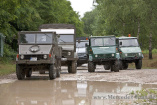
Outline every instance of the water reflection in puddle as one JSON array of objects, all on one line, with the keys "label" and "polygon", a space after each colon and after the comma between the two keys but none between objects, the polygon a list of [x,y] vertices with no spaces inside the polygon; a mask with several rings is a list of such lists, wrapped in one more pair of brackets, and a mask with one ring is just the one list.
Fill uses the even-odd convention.
[{"label": "water reflection in puddle", "polygon": [[[124,96],[129,93],[133,91],[149,88],[157,88],[157,85],[138,84],[130,83],[104,82],[78,81],[49,81],[45,80],[35,81],[26,80],[24,81],[17,81],[13,83],[3,84],[0,85],[0,105],[106,105],[115,104],[119,103],[122,100],[120,99],[115,98],[116,95],[120,96]],[[124,102],[129,100],[127,98]]]}]

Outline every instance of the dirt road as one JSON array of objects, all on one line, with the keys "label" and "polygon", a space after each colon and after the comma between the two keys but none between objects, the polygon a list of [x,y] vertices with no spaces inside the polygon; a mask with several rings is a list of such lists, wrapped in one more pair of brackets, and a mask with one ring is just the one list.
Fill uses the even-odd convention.
[{"label": "dirt road", "polygon": [[156,89],[157,91],[157,81],[156,74],[157,76],[157,71],[156,69],[152,70],[137,70],[133,69],[123,70],[119,72],[113,72],[107,71],[103,69],[103,66],[97,66],[96,72],[94,73],[89,73],[87,69],[86,65],[83,67],[78,67],[78,70],[76,74],[68,74],[67,69],[66,67],[62,67],[61,77],[54,80],[49,80],[48,73],[44,74],[39,74],[38,72],[34,72],[31,78],[25,78],[27,79],[21,81],[17,80],[16,75],[15,73],[5,76],[1,76],[0,79],[0,105],[56,105],[112,105],[116,105],[137,104],[133,103],[138,99],[135,97],[130,95],[131,92],[143,89]]},{"label": "dirt road", "polygon": [[[104,70],[103,66],[97,66],[96,71],[93,73],[89,73],[87,69],[87,65],[83,65],[85,66],[79,67],[77,69],[77,73],[75,74],[69,74],[66,67],[62,67],[61,76],[60,78],[54,79],[58,81],[59,80],[63,81],[70,80],[90,81],[99,81],[116,82],[128,82],[146,84],[157,84],[157,79],[156,77],[157,73],[157,69],[143,69],[139,70],[133,69],[122,70],[119,72],[112,72],[109,70]],[[14,72],[13,74],[12,74],[5,76],[1,76],[0,79],[0,84],[4,82],[15,81],[17,80],[16,75]],[[49,79],[47,71],[46,74],[42,74],[42,75],[37,72],[34,72],[31,78],[27,78],[27,79],[34,80],[34,79],[36,80]]]}]

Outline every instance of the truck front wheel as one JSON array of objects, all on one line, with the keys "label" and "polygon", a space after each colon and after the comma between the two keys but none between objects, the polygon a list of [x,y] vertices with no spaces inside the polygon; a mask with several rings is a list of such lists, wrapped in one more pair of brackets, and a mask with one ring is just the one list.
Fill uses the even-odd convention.
[{"label": "truck front wheel", "polygon": [[21,65],[16,64],[16,73],[18,80],[23,80],[25,77],[25,72],[22,68]]},{"label": "truck front wheel", "polygon": [[126,70],[128,67],[128,63],[124,63],[122,64],[123,66],[123,70]]},{"label": "truck front wheel", "polygon": [[107,70],[109,70],[111,68],[110,65],[104,65],[104,69]]},{"label": "truck front wheel", "polygon": [[26,73],[26,77],[31,77],[32,73],[32,72],[31,68],[30,70],[27,70]]},{"label": "truck front wheel", "polygon": [[95,66],[93,62],[89,61],[88,64],[88,72],[95,72]]},{"label": "truck front wheel", "polygon": [[115,61],[113,65],[111,67],[111,71],[118,72],[119,72],[119,61],[117,61],[119,60]]},{"label": "truck front wheel", "polygon": [[142,67],[142,60],[139,60],[135,62],[136,69],[141,69]]},{"label": "truck front wheel", "polygon": [[49,72],[49,76],[50,80],[57,78],[56,77],[56,69],[54,69],[54,65],[50,65]]},{"label": "truck front wheel", "polygon": [[71,64],[69,62],[68,67],[68,72],[71,73],[76,73],[77,69],[77,65],[76,61],[72,61]]}]

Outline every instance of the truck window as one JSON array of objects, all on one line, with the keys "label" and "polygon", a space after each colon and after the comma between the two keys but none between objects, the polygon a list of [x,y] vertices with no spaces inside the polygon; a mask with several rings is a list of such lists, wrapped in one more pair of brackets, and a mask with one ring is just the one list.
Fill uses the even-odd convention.
[{"label": "truck window", "polygon": [[74,35],[60,35],[59,42],[59,43],[63,43],[68,42],[74,43]]},{"label": "truck window", "polygon": [[[123,40],[119,40],[119,46],[122,47],[138,47],[139,45],[137,39],[121,39]],[[120,42],[122,42],[122,45],[120,45]]]},{"label": "truck window", "polygon": [[37,44],[42,43],[46,43],[44,44],[52,43],[52,34],[21,34],[20,37],[20,43],[23,44],[32,44],[39,43]]}]

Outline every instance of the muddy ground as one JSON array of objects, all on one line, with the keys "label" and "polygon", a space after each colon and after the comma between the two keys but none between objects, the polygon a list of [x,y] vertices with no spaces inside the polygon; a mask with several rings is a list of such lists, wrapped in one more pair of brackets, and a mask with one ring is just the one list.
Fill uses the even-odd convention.
[{"label": "muddy ground", "polygon": [[[103,66],[97,66],[96,72],[90,74],[87,69],[87,65],[77,68],[78,70],[76,74],[69,74],[66,67],[62,67],[61,77],[54,80],[49,80],[48,73],[40,75],[39,72],[33,72],[32,78],[27,78],[23,80],[18,81],[15,73],[8,75],[0,77],[0,105],[56,105],[142,105],[146,102],[142,102],[136,103],[140,99],[134,95],[130,94],[130,93],[142,90],[143,89],[153,89],[157,90],[157,79],[156,77],[157,73],[157,69],[144,69],[138,70],[134,69],[122,70],[119,72],[111,72],[103,69]],[[157,102],[151,102],[150,104],[156,105]],[[149,102],[148,98],[145,99]],[[155,99],[157,97],[152,97]]]},{"label": "muddy ground", "polygon": [[[157,79],[156,77],[157,73],[157,69],[145,69],[137,70],[133,68],[130,68],[126,70],[120,70],[120,72],[112,72],[109,70],[104,70],[103,66],[97,66],[96,71],[93,73],[89,73],[87,67],[86,63],[85,65],[82,66],[77,68],[77,73],[75,74],[69,74],[67,70],[67,67],[62,67],[61,76],[60,78],[56,78],[55,80],[59,80],[63,81],[70,80],[90,81],[99,81],[116,82],[126,82],[133,83],[150,84],[157,84]],[[0,84],[4,82],[15,81],[17,80],[16,74],[14,73],[9,75],[3,76],[0,77]],[[33,72],[33,74],[31,78],[27,78],[26,81],[27,79],[34,80],[34,79],[37,80],[49,79],[47,71],[46,74],[40,74],[37,72]]]}]

